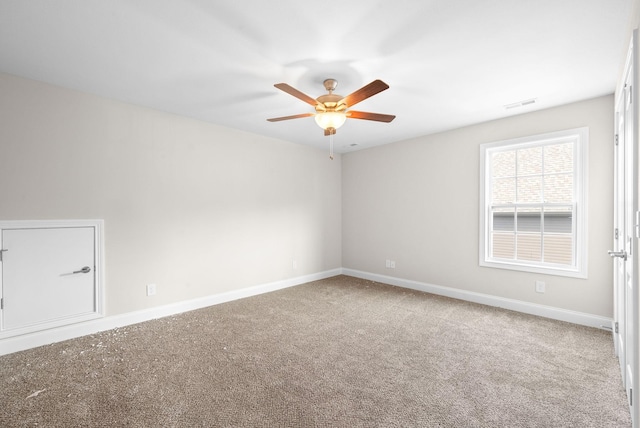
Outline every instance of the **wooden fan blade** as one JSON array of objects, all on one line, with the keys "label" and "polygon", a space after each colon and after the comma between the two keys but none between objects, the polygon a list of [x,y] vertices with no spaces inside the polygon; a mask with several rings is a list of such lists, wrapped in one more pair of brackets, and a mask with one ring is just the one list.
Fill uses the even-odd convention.
[{"label": "wooden fan blade", "polygon": [[314,116],[314,113],[302,113],[304,114],[300,114],[289,116],[274,118],[267,119],[267,121],[274,122],[286,120],[301,118],[307,117]]},{"label": "wooden fan blade", "polygon": [[274,85],[277,88],[303,101],[315,107],[319,102],[305,94],[285,83],[279,83]]},{"label": "wooden fan blade", "polygon": [[338,104],[343,103],[350,107],[372,96],[389,88],[387,84],[380,80],[376,80],[348,95],[338,102]]},{"label": "wooden fan blade", "polygon": [[357,111],[353,111],[351,110],[346,113],[348,118],[368,120],[375,121],[384,122],[388,123],[395,119],[395,115],[382,114],[376,113],[365,112]]}]

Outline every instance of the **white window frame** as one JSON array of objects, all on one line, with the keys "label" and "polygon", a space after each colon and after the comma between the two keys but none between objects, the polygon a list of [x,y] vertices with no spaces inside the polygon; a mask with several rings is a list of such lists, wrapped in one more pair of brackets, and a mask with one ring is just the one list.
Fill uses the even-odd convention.
[{"label": "white window frame", "polygon": [[[482,144],[480,146],[480,214],[479,265],[485,267],[507,269],[537,273],[582,278],[587,279],[587,257],[588,253],[587,244],[587,229],[588,149],[589,131],[587,127],[578,128]],[[492,153],[564,142],[573,140],[574,144],[574,228],[573,232],[574,256],[573,265],[563,265],[540,262],[498,259],[490,257],[491,218],[490,214],[491,170],[490,161]]]}]

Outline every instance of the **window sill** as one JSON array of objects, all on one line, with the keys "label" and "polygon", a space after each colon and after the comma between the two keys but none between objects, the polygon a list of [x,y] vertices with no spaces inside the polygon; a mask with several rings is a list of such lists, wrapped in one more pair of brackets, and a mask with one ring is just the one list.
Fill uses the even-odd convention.
[{"label": "window sill", "polygon": [[570,277],[582,279],[587,279],[588,277],[586,267],[581,270],[580,269],[556,267],[548,267],[518,263],[513,263],[502,261],[493,261],[481,260],[479,264],[482,267],[511,270],[540,274]]}]

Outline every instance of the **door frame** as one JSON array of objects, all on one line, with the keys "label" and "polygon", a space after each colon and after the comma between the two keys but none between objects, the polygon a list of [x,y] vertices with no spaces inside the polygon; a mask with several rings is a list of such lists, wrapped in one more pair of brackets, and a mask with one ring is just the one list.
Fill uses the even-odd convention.
[{"label": "door frame", "polygon": [[[612,248],[614,252],[627,253],[626,238],[628,236],[625,204],[624,202],[627,194],[626,185],[626,170],[628,166],[626,151],[626,143],[624,137],[624,94],[620,97],[616,96],[615,108],[614,149],[614,166],[613,213],[614,217],[613,228],[613,243]],[[627,350],[626,341],[626,310],[625,297],[626,259],[615,257],[613,261],[613,272],[614,312],[612,329],[615,353],[618,358],[623,384],[626,384],[626,354]]]},{"label": "door frame", "polygon": [[[21,229],[64,228],[84,227],[93,228],[94,240],[94,257],[95,261],[94,276],[94,303],[95,311],[89,314],[51,321],[29,326],[7,330],[3,330],[0,318],[0,339],[27,334],[104,317],[104,248],[104,220],[98,219],[84,220],[28,220],[0,221],[0,248],[2,244],[2,230]],[[0,262],[0,298],[3,298],[3,287],[2,262]]]}]

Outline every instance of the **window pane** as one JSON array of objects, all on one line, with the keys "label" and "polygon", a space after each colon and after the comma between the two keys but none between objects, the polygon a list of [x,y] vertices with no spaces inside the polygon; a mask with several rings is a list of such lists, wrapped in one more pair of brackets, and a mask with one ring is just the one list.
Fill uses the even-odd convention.
[{"label": "window pane", "polygon": [[557,144],[546,146],[544,148],[544,166],[546,174],[553,173],[573,172],[573,143],[565,143],[563,144]]},{"label": "window pane", "polygon": [[497,258],[508,259],[515,259],[515,236],[513,233],[493,232],[492,235],[492,240],[491,257]]},{"label": "window pane", "polygon": [[520,203],[538,203],[542,202],[542,179],[541,175],[536,177],[517,177],[517,201]]},{"label": "window pane", "polygon": [[564,264],[569,265],[573,263],[573,251],[572,236],[569,234],[551,234],[553,235],[545,234],[544,239],[544,262],[551,263]]},{"label": "window pane", "polygon": [[494,208],[492,215],[493,220],[492,222],[494,231],[506,231],[515,232],[515,208]]},{"label": "window pane", "polygon": [[573,227],[574,215],[572,206],[559,207],[546,207],[544,213],[544,261],[548,263],[567,264],[572,264],[574,259],[573,236]]},{"label": "window pane", "polygon": [[519,176],[533,174],[542,174],[542,152],[543,154],[542,147],[531,147],[533,148],[519,149],[517,152],[517,175]]},{"label": "window pane", "polygon": [[545,234],[550,233],[564,233],[571,234],[573,230],[573,211],[571,207],[546,207],[544,211],[544,230]]},{"label": "window pane", "polygon": [[491,162],[491,166],[493,177],[511,177],[515,176],[515,168],[516,164],[515,159],[515,151],[514,150],[510,151],[498,152],[492,155]]},{"label": "window pane", "polygon": [[517,233],[517,260],[538,261],[542,261],[541,258],[542,253],[541,249],[542,239],[540,234],[534,233]]},{"label": "window pane", "polygon": [[514,203],[516,200],[516,178],[498,178],[493,180],[492,185],[492,197],[491,204],[497,204]]},{"label": "window pane", "polygon": [[561,174],[544,175],[544,198],[546,203],[571,203],[573,199],[573,173],[563,173]]},{"label": "window pane", "polygon": [[517,216],[517,232],[541,232],[542,228],[541,221],[541,208],[531,208],[525,209],[519,208]]}]

